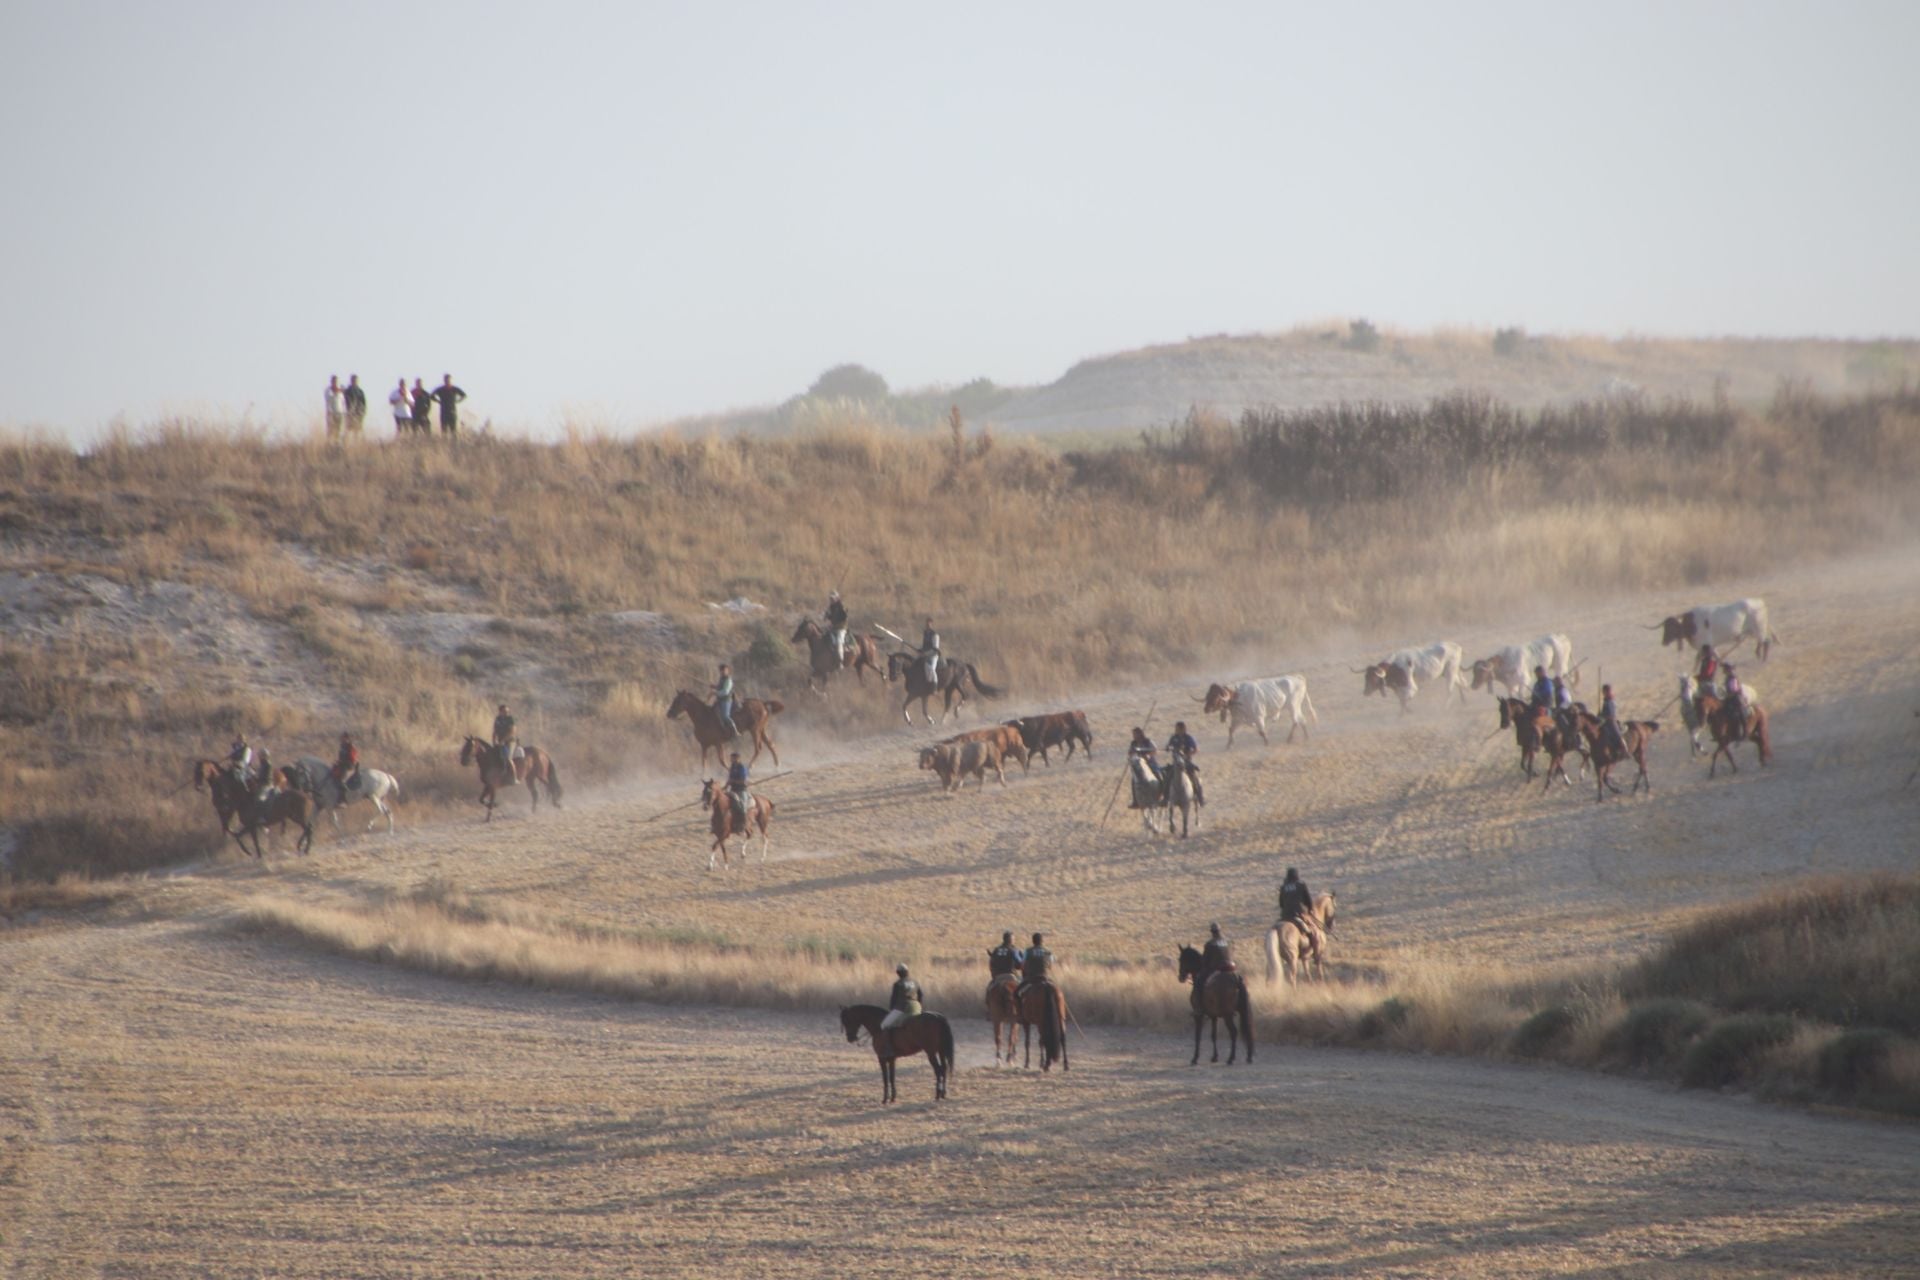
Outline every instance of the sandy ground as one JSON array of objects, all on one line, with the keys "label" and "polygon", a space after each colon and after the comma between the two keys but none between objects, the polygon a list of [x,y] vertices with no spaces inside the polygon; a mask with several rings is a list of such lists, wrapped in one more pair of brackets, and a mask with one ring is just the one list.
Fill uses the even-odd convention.
[{"label": "sandy ground", "polygon": [[[992,1069],[985,1025],[965,1020],[955,1097],[936,1107],[924,1065],[902,1066],[902,1106],[883,1112],[872,1057],[821,1016],[670,1009],[498,985],[454,982],[329,956],[234,927],[234,910],[255,892],[355,903],[435,877],[558,918],[626,927],[701,928],[742,940],[822,938],[960,958],[1012,929],[1048,929],[1069,960],[1157,958],[1216,919],[1245,940],[1265,926],[1284,864],[1342,895],[1343,958],[1358,966],[1422,954],[1532,970],[1608,963],[1636,953],[1690,912],[1818,873],[1913,866],[1920,792],[1901,788],[1920,751],[1920,558],[1910,552],[1692,592],[1701,601],[1766,594],[1783,644],[1751,677],[1776,717],[1778,763],[1709,781],[1677,732],[1656,747],[1653,798],[1594,803],[1592,787],[1526,788],[1484,694],[1458,709],[1423,691],[1412,714],[1361,696],[1346,662],[1428,636],[1367,636],[1349,653],[1287,656],[1220,676],[1306,671],[1323,720],[1310,742],[1268,748],[1199,723],[1212,805],[1192,840],[1149,838],[1120,806],[1101,828],[1127,726],[1153,716],[1159,738],[1205,680],[1088,697],[1098,755],[944,799],[912,760],[921,729],[842,744],[787,740],[772,861],[708,876],[699,814],[647,818],[696,794],[698,776],[589,797],[531,819],[516,805],[496,821],[321,842],[314,857],[211,867],[153,883],[89,923],[48,923],[0,936],[0,1275],[188,1276],[978,1274],[1004,1267],[1053,1274],[1914,1274],[1920,1254],[1920,1135],[1910,1126],[1830,1117],[1556,1069],[1263,1045],[1255,1066],[1190,1070],[1179,1038],[1092,1028],[1065,1078]],[[1693,600],[1662,595],[1457,636],[1471,655],[1551,629],[1566,630],[1639,716],[1668,700],[1680,662],[1640,625]]]}]

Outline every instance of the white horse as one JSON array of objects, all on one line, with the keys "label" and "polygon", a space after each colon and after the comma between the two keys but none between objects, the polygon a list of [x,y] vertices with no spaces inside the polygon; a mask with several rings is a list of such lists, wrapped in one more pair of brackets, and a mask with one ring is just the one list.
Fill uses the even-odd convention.
[{"label": "white horse", "polygon": [[314,797],[317,808],[329,817],[336,832],[342,832],[338,809],[361,799],[371,800],[378,815],[370,818],[365,829],[371,832],[380,817],[385,817],[389,834],[394,830],[393,812],[389,800],[398,802],[400,785],[394,775],[364,766],[359,769],[358,784],[345,791],[333,776],[330,764],[316,757],[300,757],[296,767],[305,773],[308,789]]}]

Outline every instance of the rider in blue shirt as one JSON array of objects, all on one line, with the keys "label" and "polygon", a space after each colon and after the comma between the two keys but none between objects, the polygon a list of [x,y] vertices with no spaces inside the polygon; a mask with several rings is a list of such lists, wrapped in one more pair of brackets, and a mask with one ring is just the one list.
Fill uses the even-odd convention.
[{"label": "rider in blue shirt", "polygon": [[1537,709],[1553,710],[1555,705],[1553,681],[1548,677],[1543,666],[1536,666],[1535,671],[1535,680],[1533,684],[1531,698],[1533,707]]},{"label": "rider in blue shirt", "polygon": [[1204,797],[1197,764],[1194,759],[1198,746],[1196,739],[1189,733],[1185,721],[1177,721],[1174,727],[1174,732],[1167,742],[1166,747],[1174,763],[1185,768],[1193,784],[1196,804],[1204,804]]},{"label": "rider in blue shirt", "polygon": [[749,779],[749,766],[742,761],[738,753],[734,751],[731,755],[731,761],[727,779],[727,791],[735,806],[738,815],[744,820],[747,813],[747,803]]}]

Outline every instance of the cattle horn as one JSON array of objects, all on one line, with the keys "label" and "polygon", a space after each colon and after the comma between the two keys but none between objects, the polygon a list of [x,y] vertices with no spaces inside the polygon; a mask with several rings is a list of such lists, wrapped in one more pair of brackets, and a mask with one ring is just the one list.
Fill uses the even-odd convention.
[{"label": "cattle horn", "polygon": [[1656,624],[1641,624],[1643,629],[1658,630],[1663,629],[1666,624],[1664,622]]},{"label": "cattle horn", "polygon": [[1354,674],[1366,674],[1372,669],[1363,667],[1350,669]]},{"label": "cattle horn", "polygon": [[1192,695],[1189,695],[1196,703],[1204,706],[1207,701],[1205,697],[1196,697]]}]

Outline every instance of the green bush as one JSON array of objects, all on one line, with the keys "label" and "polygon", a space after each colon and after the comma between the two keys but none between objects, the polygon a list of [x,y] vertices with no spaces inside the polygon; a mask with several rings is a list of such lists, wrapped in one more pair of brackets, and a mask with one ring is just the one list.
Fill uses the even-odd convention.
[{"label": "green bush", "polygon": [[1411,999],[1396,996],[1389,998],[1362,1016],[1355,1030],[1361,1040],[1377,1039],[1391,1030],[1404,1026],[1415,1007]]},{"label": "green bush", "polygon": [[1892,1032],[1876,1028],[1849,1030],[1836,1036],[1821,1048],[1817,1066],[1817,1078],[1821,1087],[1836,1094],[1849,1097],[1873,1090],[1883,1083],[1883,1075],[1898,1039]]},{"label": "green bush", "polygon": [[1681,1066],[1681,1083],[1688,1087],[1719,1088],[1752,1076],[1760,1062],[1770,1050],[1791,1038],[1796,1027],[1792,1017],[1775,1014],[1744,1014],[1726,1018],[1712,1027],[1687,1052]]},{"label": "green bush", "polygon": [[1492,348],[1495,354],[1505,357],[1517,356],[1525,349],[1527,338],[1524,328],[1516,326],[1497,329],[1492,340]]},{"label": "green bush", "polygon": [[794,651],[784,636],[762,623],[755,629],[755,633],[741,664],[761,676],[774,673],[793,663],[795,659]]},{"label": "green bush", "polygon": [[1601,1047],[1603,1054],[1637,1067],[1661,1066],[1676,1060],[1684,1051],[1691,1040],[1706,1027],[1711,1017],[1710,1009],[1693,1001],[1676,998],[1660,998],[1636,1004],[1603,1037]]},{"label": "green bush", "polygon": [[1579,1017],[1569,1006],[1555,1005],[1538,1011],[1523,1022],[1508,1038],[1507,1050],[1516,1056],[1533,1058],[1544,1056],[1564,1041],[1578,1023]]},{"label": "green bush", "polygon": [[1382,337],[1377,327],[1365,318],[1357,318],[1350,322],[1349,333],[1345,345],[1350,349],[1362,352],[1373,352],[1381,346]]}]

